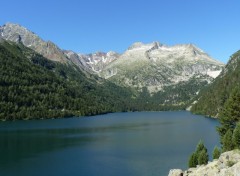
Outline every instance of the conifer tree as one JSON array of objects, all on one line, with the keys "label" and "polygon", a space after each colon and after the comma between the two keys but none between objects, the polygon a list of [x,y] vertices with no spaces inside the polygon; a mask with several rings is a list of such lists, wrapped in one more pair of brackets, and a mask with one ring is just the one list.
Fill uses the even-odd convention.
[{"label": "conifer tree", "polygon": [[223,139],[222,144],[223,146],[222,147],[224,152],[227,151],[229,151],[233,149],[234,148],[232,140],[232,129],[228,129],[228,130],[224,136]]},{"label": "conifer tree", "polygon": [[213,151],[213,159],[218,159],[219,158],[221,153],[220,149],[216,146],[215,147]]},{"label": "conifer tree", "polygon": [[239,88],[235,88],[232,92],[230,96],[230,97],[225,104],[223,109],[220,115],[219,122],[220,120],[221,126],[217,128],[221,138],[221,143],[223,143],[223,139],[228,130],[231,129],[232,132],[236,126],[236,124],[240,119],[240,90]]},{"label": "conifer tree", "polygon": [[198,165],[207,164],[208,162],[209,157],[207,152],[207,148],[204,145],[203,141],[201,139],[198,144],[194,153],[191,153],[193,154],[189,157],[188,166],[191,167],[196,167]]},{"label": "conifer tree", "polygon": [[189,168],[196,167],[198,164],[198,160],[197,156],[195,152],[194,152],[190,155],[188,163]]},{"label": "conifer tree", "polygon": [[232,139],[234,147],[238,149],[240,149],[240,123],[238,123],[234,130],[233,135],[233,139]]},{"label": "conifer tree", "polygon": [[208,162],[208,155],[207,150],[204,149],[199,153],[198,158],[198,165],[201,165],[209,163]]}]

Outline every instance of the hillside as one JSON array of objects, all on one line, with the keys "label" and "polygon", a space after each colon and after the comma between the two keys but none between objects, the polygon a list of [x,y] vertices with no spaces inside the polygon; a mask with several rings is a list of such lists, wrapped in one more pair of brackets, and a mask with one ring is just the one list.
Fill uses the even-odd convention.
[{"label": "hillside", "polygon": [[[206,53],[199,48],[192,44],[186,44],[169,46],[156,42],[146,44],[139,42],[133,44],[122,54],[111,51],[106,53],[100,52],[86,54],[82,54],[69,50],[60,49],[57,45],[50,41],[45,41],[33,32],[18,24],[8,23],[0,27],[0,37],[7,41],[12,42],[20,46],[19,50],[27,50],[38,53],[38,57],[42,58],[46,58],[44,62],[53,63],[57,69],[63,69],[64,74],[60,74],[56,75],[56,69],[48,69],[46,75],[53,72],[57,78],[66,79],[62,81],[69,81],[69,78],[78,83],[74,85],[77,92],[72,98],[76,101],[75,98],[82,98],[86,101],[95,102],[94,108],[99,109],[95,112],[91,112],[92,105],[72,105],[77,103],[72,103],[71,107],[77,106],[75,110],[80,109],[78,114],[96,114],[111,111],[126,111],[130,110],[134,111],[171,110],[184,110],[194,101],[196,96],[201,89],[213,81],[216,76],[220,73],[224,65],[220,62],[212,58]],[[84,84],[93,86],[94,91],[82,88]],[[117,100],[112,106],[105,109],[106,105],[114,99]],[[119,107],[115,107],[115,104],[124,101],[124,103],[120,103]],[[39,58],[35,58],[33,62],[40,62]],[[62,108],[66,111],[73,108]],[[20,55],[21,59],[27,56]],[[32,64],[23,68],[32,67]],[[70,90],[73,86],[68,84]],[[6,66],[6,70],[11,69]],[[65,76],[65,72],[70,75]],[[1,57],[5,57],[3,53]],[[12,67],[9,63],[8,67]],[[98,97],[96,102],[95,97]]]},{"label": "hillside", "polygon": [[129,110],[131,107],[131,98],[132,94],[130,90],[119,87],[111,83],[101,79],[93,75],[87,75],[81,71],[78,67],[67,64],[62,64],[59,62],[54,62],[47,59],[21,44],[15,44],[1,39],[0,46],[0,119],[3,120],[30,119],[37,118],[55,118],[59,117],[93,115],[103,113]]},{"label": "hillside", "polygon": [[207,115],[213,117],[217,117],[227,99],[228,99],[230,95],[232,90],[236,87],[239,87],[240,81],[240,51],[238,51],[232,55],[229,61],[219,76],[215,79],[213,83],[206,87],[201,91],[200,92],[197,98],[197,103],[192,106],[191,110],[193,113]]}]

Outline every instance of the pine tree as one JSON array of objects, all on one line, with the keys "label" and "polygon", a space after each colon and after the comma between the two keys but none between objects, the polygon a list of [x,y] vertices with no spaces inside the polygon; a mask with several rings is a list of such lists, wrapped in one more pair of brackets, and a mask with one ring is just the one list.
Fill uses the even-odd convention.
[{"label": "pine tree", "polygon": [[213,151],[213,159],[218,159],[219,158],[221,153],[220,149],[216,146],[215,147]]},{"label": "pine tree", "polygon": [[198,163],[198,159],[196,154],[194,151],[191,156],[189,158],[188,164],[189,168],[196,167]]},{"label": "pine tree", "polygon": [[233,131],[236,125],[236,124],[240,119],[240,90],[239,88],[235,88],[232,92],[230,96],[230,97],[225,104],[223,109],[220,115],[219,122],[220,120],[221,126],[217,128],[221,138],[221,143],[223,143],[223,139],[227,131],[230,129]]},{"label": "pine tree", "polygon": [[189,161],[188,163],[189,167],[196,167],[198,165],[207,164],[208,162],[209,157],[207,152],[207,148],[204,145],[203,141],[201,139],[198,144],[194,153],[191,153],[193,154],[189,157]]},{"label": "pine tree", "polygon": [[203,150],[207,151],[206,146],[205,148],[204,144],[202,140],[200,140],[196,148],[196,152],[197,158],[202,150]]},{"label": "pine tree", "polygon": [[240,149],[240,123],[238,123],[234,130],[233,135],[233,139],[232,139],[234,147],[238,149]]},{"label": "pine tree", "polygon": [[208,162],[208,154],[206,150],[204,149],[199,153],[198,158],[198,165],[201,165],[209,163]]},{"label": "pine tree", "polygon": [[232,140],[232,129],[229,129],[226,133],[223,138],[222,144],[223,146],[222,147],[224,152],[227,151],[229,151],[233,149],[234,148]]}]

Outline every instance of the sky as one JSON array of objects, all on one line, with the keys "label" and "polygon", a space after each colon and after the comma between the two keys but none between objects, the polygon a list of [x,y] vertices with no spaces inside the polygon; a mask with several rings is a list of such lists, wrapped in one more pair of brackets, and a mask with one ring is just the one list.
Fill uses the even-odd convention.
[{"label": "sky", "polygon": [[131,45],[136,42],[150,43],[154,41],[158,41],[163,44],[169,45],[184,44],[192,43],[200,48],[216,59],[226,63],[231,55],[235,52],[240,49],[240,25],[239,21],[240,17],[240,0],[7,0],[1,1],[0,14],[0,26],[8,22],[16,23],[25,27],[39,35],[42,39],[51,41],[58,45],[61,49],[68,49],[80,53],[91,53],[99,51],[107,52],[112,51],[123,52]]}]

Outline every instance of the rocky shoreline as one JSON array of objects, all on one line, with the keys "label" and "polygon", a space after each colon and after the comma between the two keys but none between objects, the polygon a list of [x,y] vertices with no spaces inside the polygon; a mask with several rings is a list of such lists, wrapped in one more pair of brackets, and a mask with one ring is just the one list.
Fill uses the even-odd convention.
[{"label": "rocky shoreline", "polygon": [[190,168],[188,169],[189,170],[183,171],[180,169],[171,169],[168,176],[240,176],[240,150],[233,150],[221,154],[219,158],[210,162],[206,165],[197,166],[196,168]]}]

